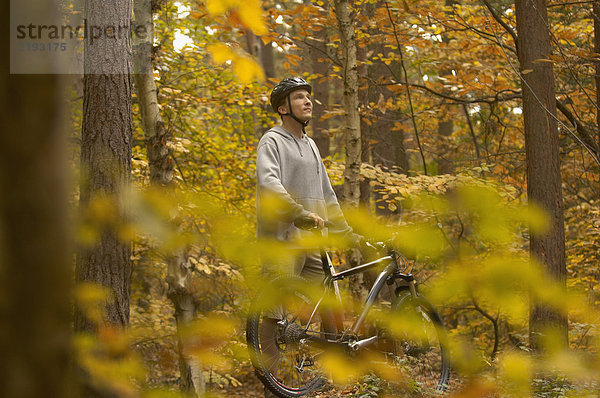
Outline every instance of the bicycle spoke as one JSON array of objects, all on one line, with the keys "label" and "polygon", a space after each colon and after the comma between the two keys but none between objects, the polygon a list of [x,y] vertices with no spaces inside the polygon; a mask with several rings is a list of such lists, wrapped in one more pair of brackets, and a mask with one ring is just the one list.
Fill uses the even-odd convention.
[{"label": "bicycle spoke", "polygon": [[[278,391],[285,391],[285,394],[304,394],[316,388],[322,384],[323,374],[320,369],[318,358],[322,355],[322,350],[311,343],[311,337],[322,338],[323,334],[321,327],[322,321],[318,310],[318,304],[311,300],[309,295],[300,290],[307,286],[307,282],[298,278],[292,278],[280,282],[274,289],[279,289],[278,296],[282,299],[271,309],[259,309],[258,314],[253,318],[255,323],[250,323],[252,330],[261,330],[256,335],[252,332],[250,340],[259,347],[257,361],[258,367],[263,369],[264,381]],[[268,316],[275,316],[276,313],[280,314],[278,320]]]}]

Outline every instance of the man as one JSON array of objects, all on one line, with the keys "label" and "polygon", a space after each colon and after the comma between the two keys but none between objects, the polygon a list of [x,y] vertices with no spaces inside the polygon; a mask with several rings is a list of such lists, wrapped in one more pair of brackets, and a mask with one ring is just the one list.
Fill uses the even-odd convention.
[{"label": "man", "polygon": [[[271,94],[270,100],[273,110],[281,116],[282,124],[272,128],[265,133],[259,142],[257,149],[257,233],[259,238],[269,238],[281,241],[292,241],[300,236],[301,232],[293,223],[299,220],[312,219],[315,229],[324,229],[325,219],[330,222],[329,232],[351,238],[356,237],[347,223],[340,208],[315,142],[304,131],[312,116],[311,85],[301,77],[285,78],[275,86]],[[310,279],[323,276],[319,251],[298,254],[294,272]]]},{"label": "man", "polygon": [[[329,232],[342,235],[353,240],[359,240],[345,220],[316,145],[312,139],[306,135],[305,129],[312,116],[311,85],[302,78],[285,78],[275,86],[271,94],[270,100],[273,110],[281,116],[282,124],[269,129],[260,140],[257,149],[257,232],[259,239],[274,239],[280,241],[293,241],[303,233],[294,224],[307,219],[316,229],[323,229],[327,219]],[[293,263],[290,268],[278,271],[285,273],[294,273],[314,281],[320,281],[324,275],[319,249],[294,252]],[[276,343],[277,323],[281,309],[274,309],[269,317],[264,318],[260,333],[265,355],[268,368],[275,373],[280,358]],[[265,388],[265,397],[275,396]]]}]

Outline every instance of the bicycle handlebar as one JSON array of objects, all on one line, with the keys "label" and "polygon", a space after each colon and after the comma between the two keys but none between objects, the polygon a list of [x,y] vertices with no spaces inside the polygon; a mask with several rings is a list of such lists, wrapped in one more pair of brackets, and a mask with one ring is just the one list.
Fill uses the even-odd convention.
[{"label": "bicycle handlebar", "polygon": [[[296,219],[293,223],[297,228],[308,231],[317,231],[318,229],[315,224],[315,220],[311,217],[306,216]],[[385,251],[393,246],[393,239],[386,241],[372,241],[365,239],[363,242],[366,246],[377,251]],[[324,227],[327,228],[331,227],[333,224],[332,222],[325,220]]]},{"label": "bicycle handlebar", "polygon": [[[374,241],[366,239],[361,242],[366,246],[378,252],[381,251],[387,251],[390,255],[393,251],[395,260],[402,272],[407,269],[409,264],[407,258],[398,251],[394,249],[393,238],[385,241]],[[315,220],[311,217],[306,216],[295,220],[294,224],[297,228],[309,231],[317,232],[319,230],[315,224]],[[330,227],[334,224],[329,221],[325,221],[324,227]]]},{"label": "bicycle handlebar", "polygon": [[[311,217],[301,217],[301,218],[294,220],[294,224],[297,228],[305,230],[316,230],[318,229],[315,224],[315,220]],[[334,224],[329,221],[325,221],[324,226],[324,227],[328,228],[332,226]]]}]

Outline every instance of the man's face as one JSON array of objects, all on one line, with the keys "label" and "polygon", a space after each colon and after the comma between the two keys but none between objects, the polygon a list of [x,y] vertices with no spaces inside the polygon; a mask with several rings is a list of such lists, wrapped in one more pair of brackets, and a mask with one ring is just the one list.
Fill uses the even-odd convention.
[{"label": "man's face", "polygon": [[[311,120],[312,114],[312,106],[311,95],[307,90],[303,89],[299,89],[290,93],[290,102],[292,109],[293,114],[299,119],[303,121]],[[279,108],[280,113],[285,114],[289,114],[288,105],[286,100],[285,103],[281,106]]]}]

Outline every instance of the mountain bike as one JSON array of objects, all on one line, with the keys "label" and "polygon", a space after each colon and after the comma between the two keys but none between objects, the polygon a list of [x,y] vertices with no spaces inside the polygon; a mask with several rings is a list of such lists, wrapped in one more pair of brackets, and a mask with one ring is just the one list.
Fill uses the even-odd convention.
[{"label": "mountain bike", "polygon": [[[420,294],[414,275],[409,270],[409,261],[388,242],[366,242],[367,247],[386,254],[379,258],[336,273],[327,252],[321,248],[321,258],[324,275],[323,283],[318,285],[299,276],[280,276],[262,289],[251,305],[246,327],[246,338],[250,356],[255,372],[266,388],[281,397],[299,397],[323,388],[327,382],[330,371],[325,364],[330,353],[340,355],[351,364],[355,361],[363,366],[370,366],[368,361],[373,361],[374,368],[383,366],[395,370],[398,380],[388,380],[392,384],[413,391],[440,393],[446,390],[450,377],[450,364],[447,337],[440,314],[427,299]],[[341,305],[335,306],[330,303],[341,300],[337,282],[379,267],[381,268],[357,316],[348,317],[340,311]],[[386,285],[389,292],[386,298],[383,292]]]}]

